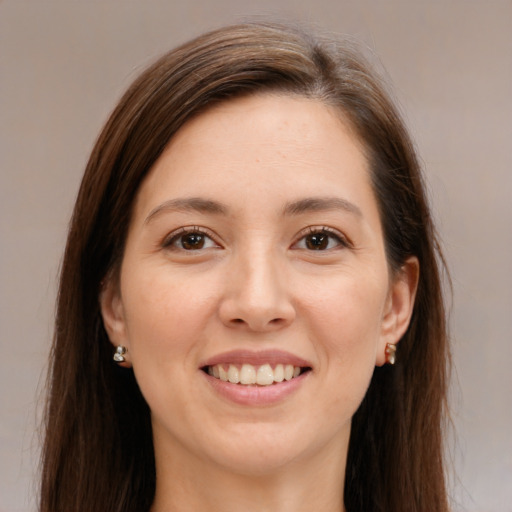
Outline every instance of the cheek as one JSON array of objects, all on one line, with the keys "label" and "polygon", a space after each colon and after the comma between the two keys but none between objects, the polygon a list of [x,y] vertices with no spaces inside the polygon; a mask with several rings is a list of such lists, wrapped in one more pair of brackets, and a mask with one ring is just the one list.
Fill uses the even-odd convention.
[{"label": "cheek", "polygon": [[387,283],[384,278],[374,273],[368,272],[366,276],[349,272],[338,275],[330,276],[321,281],[310,283],[308,287],[302,285],[302,295],[301,304],[305,316],[309,317],[328,340],[338,339],[340,348],[356,347],[365,342],[375,342],[380,333],[387,293]]},{"label": "cheek", "polygon": [[[143,272],[132,272],[123,291],[127,333],[130,345],[130,353],[135,376],[142,393],[150,407],[154,418],[166,424],[170,421],[167,416],[169,410],[178,411],[177,418],[185,416],[188,405],[183,400],[183,385],[197,369],[197,355],[204,343],[214,311],[213,304],[215,300],[212,291],[198,281],[190,280],[160,269],[150,269],[146,267]],[[181,422],[173,426],[179,430]]]},{"label": "cheek", "polygon": [[331,379],[343,384],[343,394],[354,392],[359,393],[361,388],[366,388],[376,363],[376,356],[379,345],[387,286],[385,280],[374,275],[364,278],[360,276],[344,275],[337,279],[333,278],[322,286],[322,293],[319,288],[303,302],[303,308],[309,320],[309,330],[322,367],[328,370]]},{"label": "cheek", "polygon": [[169,272],[146,270],[143,274],[132,273],[123,292],[123,300],[127,331],[135,366],[139,360],[153,358],[151,354],[158,354],[157,359],[158,365],[169,364],[177,360],[170,357],[161,357],[180,353],[180,360],[193,350],[213,313],[213,305],[215,298],[212,291],[203,283],[180,276],[173,275]]}]

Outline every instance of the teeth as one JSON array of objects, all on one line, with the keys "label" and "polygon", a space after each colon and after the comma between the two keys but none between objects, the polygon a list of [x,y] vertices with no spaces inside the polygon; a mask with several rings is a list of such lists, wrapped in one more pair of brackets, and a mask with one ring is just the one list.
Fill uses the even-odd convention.
[{"label": "teeth", "polygon": [[[221,366],[223,365],[217,365],[218,369],[219,375],[220,380],[227,382],[228,380],[228,372]],[[214,372],[215,374],[215,371]]]},{"label": "teeth", "polygon": [[239,371],[236,366],[232,365],[230,365],[227,373],[228,375],[228,381],[232,383],[236,384],[240,382]]},{"label": "teeth", "polygon": [[272,384],[274,381],[274,374],[272,369],[269,364],[265,364],[260,366],[257,372],[256,381],[258,385],[262,385],[264,386]]},{"label": "teeth", "polygon": [[272,384],[290,380],[300,375],[301,369],[290,364],[285,365],[281,364],[277,364],[274,369],[270,364],[264,364],[258,367],[248,364],[243,364],[240,368],[233,364],[225,365],[220,365],[209,366],[207,370],[208,374],[225,382],[229,382],[235,384],[267,386]]},{"label": "teeth", "polygon": [[274,370],[274,381],[277,382],[282,382],[284,379],[284,368],[282,364],[278,364]]},{"label": "teeth", "polygon": [[256,373],[254,366],[248,364],[244,364],[241,368],[240,373],[240,383],[246,385],[256,384],[257,380]]}]

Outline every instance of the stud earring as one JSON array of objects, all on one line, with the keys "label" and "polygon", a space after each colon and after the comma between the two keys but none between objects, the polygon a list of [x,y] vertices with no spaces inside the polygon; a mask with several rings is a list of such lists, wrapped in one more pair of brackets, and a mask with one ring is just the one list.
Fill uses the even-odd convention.
[{"label": "stud earring", "polygon": [[386,362],[387,364],[394,365],[396,361],[396,346],[395,344],[387,343],[386,346],[385,352],[386,358]]},{"label": "stud earring", "polygon": [[124,355],[127,351],[127,349],[123,346],[119,345],[117,347],[113,357],[113,360],[118,363],[121,363],[126,361]]}]

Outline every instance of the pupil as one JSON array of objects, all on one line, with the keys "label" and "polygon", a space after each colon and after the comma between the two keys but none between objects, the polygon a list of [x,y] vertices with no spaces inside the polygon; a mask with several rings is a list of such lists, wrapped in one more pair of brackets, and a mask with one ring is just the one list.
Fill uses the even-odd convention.
[{"label": "pupil", "polygon": [[325,249],[328,244],[328,236],[322,233],[318,233],[309,236],[306,243],[308,248],[314,250],[318,250]]},{"label": "pupil", "polygon": [[192,233],[184,236],[182,240],[182,245],[184,249],[199,249],[203,247],[204,243],[204,236],[199,233]]}]

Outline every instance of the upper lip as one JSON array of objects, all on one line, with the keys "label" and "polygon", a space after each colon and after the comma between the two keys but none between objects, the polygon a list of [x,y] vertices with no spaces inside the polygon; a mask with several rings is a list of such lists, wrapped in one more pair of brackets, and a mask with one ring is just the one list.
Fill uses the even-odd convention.
[{"label": "upper lip", "polygon": [[239,350],[232,350],[214,356],[204,361],[200,366],[201,368],[209,366],[214,366],[220,364],[236,364],[234,365],[250,364],[254,366],[258,366],[269,363],[272,367],[278,364],[290,364],[299,367],[312,367],[311,363],[304,359],[286,351],[278,350],[265,350],[261,351]]}]

